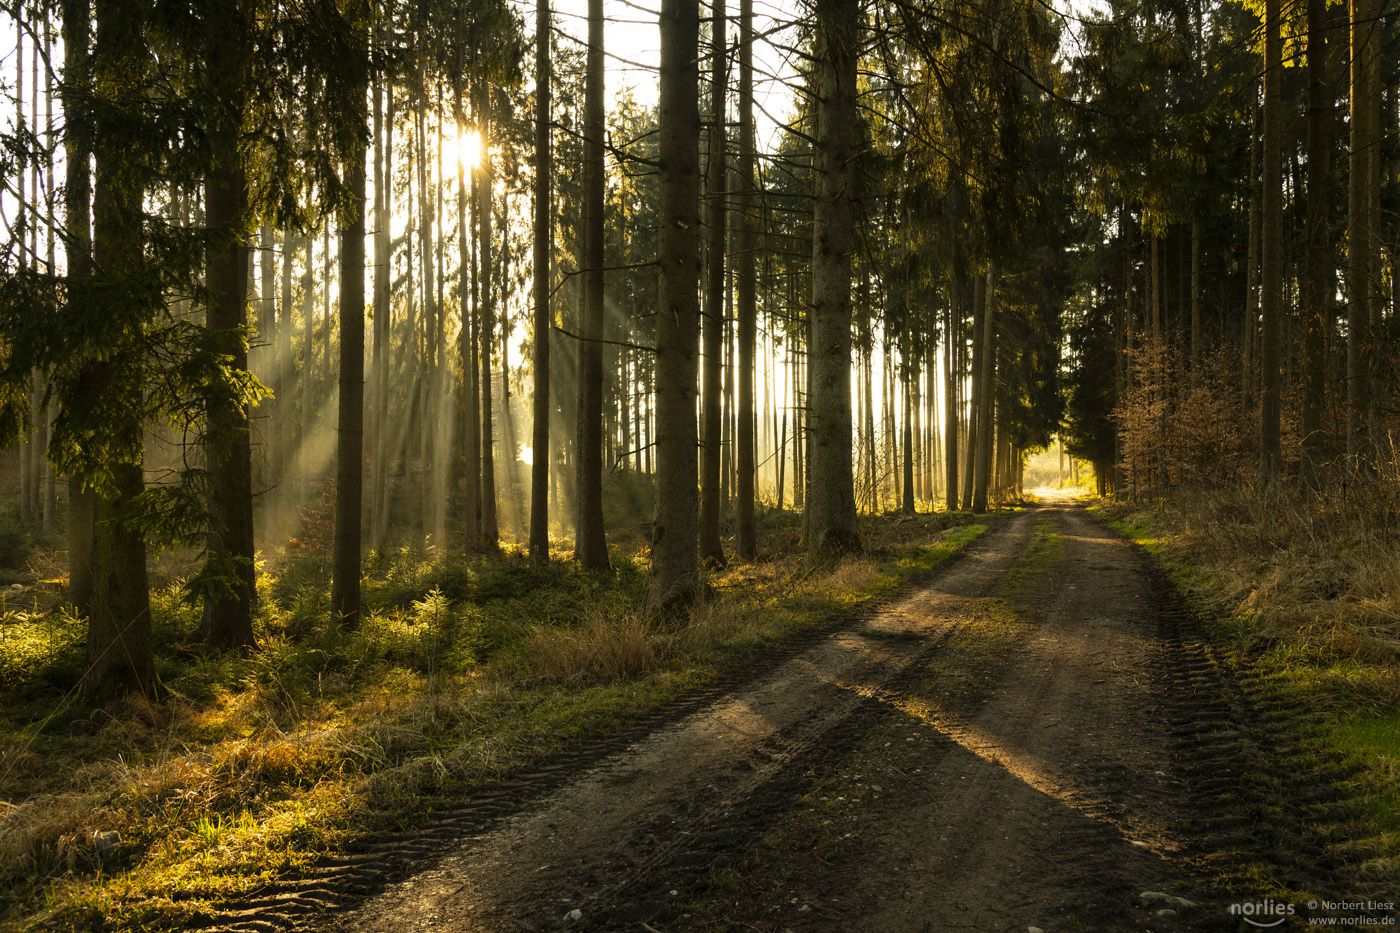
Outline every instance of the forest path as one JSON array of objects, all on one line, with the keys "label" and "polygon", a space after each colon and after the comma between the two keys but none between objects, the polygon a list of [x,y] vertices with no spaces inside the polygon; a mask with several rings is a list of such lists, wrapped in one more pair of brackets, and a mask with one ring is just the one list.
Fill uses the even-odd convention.
[{"label": "forest path", "polygon": [[1182,866],[1187,846],[1171,831],[1189,811],[1168,709],[1181,653],[1164,637],[1143,555],[1087,518],[1079,506],[1058,505],[1017,514],[930,581],[857,625],[846,628],[749,684],[624,749],[472,838],[441,844],[440,855],[355,907],[320,919],[338,931],[717,930],[1177,930],[1211,926],[1203,908],[1140,899],[1148,891],[1206,901],[1210,893],[1193,891]]}]

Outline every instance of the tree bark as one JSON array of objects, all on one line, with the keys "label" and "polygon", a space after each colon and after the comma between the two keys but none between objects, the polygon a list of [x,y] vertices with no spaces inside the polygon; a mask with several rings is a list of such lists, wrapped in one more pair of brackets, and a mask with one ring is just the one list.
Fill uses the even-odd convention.
[{"label": "tree bark", "polygon": [[817,184],[813,222],[812,298],[810,318],[811,395],[808,406],[811,441],[810,487],[808,491],[808,551],[814,559],[860,550],[852,473],[851,350],[851,259],[854,249],[853,200],[855,196],[854,164],[859,145],[860,117],[857,107],[857,66],[860,37],[860,8],[858,0],[818,0],[816,11],[816,54],[819,85],[815,165]]},{"label": "tree bark", "polygon": [[1191,313],[1190,360],[1193,371],[1202,359],[1201,335],[1201,305],[1200,301],[1201,251],[1200,222],[1194,220],[1191,225],[1191,236],[1190,305]]},{"label": "tree bark", "polygon": [[[248,12],[241,0],[207,0],[207,73],[214,104],[206,130],[211,158],[205,185],[206,221],[213,238],[206,259],[206,283],[211,296],[205,320],[234,371],[246,371],[249,360],[246,340],[249,249],[242,230],[248,197],[246,174],[239,143],[243,123],[250,48]],[[219,651],[253,647],[252,612],[256,601],[250,429],[247,405],[226,390],[211,397],[205,450],[210,484],[209,497],[210,523],[207,572],[213,576],[205,593],[203,632],[205,643]]]},{"label": "tree bark", "polygon": [[738,386],[737,395],[738,413],[735,551],[742,560],[753,560],[757,552],[755,514],[756,480],[754,383],[755,379],[756,303],[753,220],[754,156],[753,79],[752,49],[753,43],[752,0],[740,0],[739,53],[739,91],[738,114],[740,133],[738,154],[737,239],[735,258]]},{"label": "tree bark", "polygon": [[981,393],[978,403],[976,458],[973,499],[973,512],[984,513],[987,508],[994,434],[993,420],[995,385],[996,334],[995,317],[995,267],[989,266],[986,276],[982,318],[983,332],[975,365],[979,365]]},{"label": "tree bark", "polygon": [[651,574],[647,603],[651,612],[670,613],[693,601],[698,593],[698,566],[696,498],[696,400],[699,263],[698,259],[699,187],[698,145],[700,132],[698,105],[698,0],[663,0],[660,15],[661,53],[659,99],[659,314],[656,320],[655,386],[657,476]]},{"label": "tree bark", "polygon": [[1373,465],[1378,465],[1379,446],[1383,438],[1380,403],[1383,392],[1382,369],[1385,364],[1382,343],[1381,313],[1383,302],[1381,286],[1383,271],[1380,201],[1381,185],[1380,156],[1385,137],[1381,121],[1381,54],[1380,39],[1383,9],[1375,0],[1371,0],[1371,18],[1365,23],[1364,63],[1365,75],[1365,96],[1363,112],[1368,143],[1365,147],[1365,200],[1363,208],[1367,257],[1365,355],[1368,359],[1364,434],[1366,451]]},{"label": "tree bark", "polygon": [[1304,479],[1315,488],[1322,483],[1325,436],[1323,429],[1326,383],[1325,333],[1327,325],[1329,292],[1335,279],[1328,226],[1327,193],[1330,152],[1330,123],[1332,102],[1327,75],[1326,0],[1307,0],[1308,97],[1307,102],[1307,243],[1302,315],[1305,364],[1302,413]]},{"label": "tree bark", "polygon": [[[92,150],[91,125],[84,102],[89,84],[89,34],[91,15],[90,0],[64,0],[62,11],[65,58],[62,90],[65,118],[66,180],[64,247],[67,259],[67,289],[69,302],[73,303],[88,285],[92,273],[89,156]],[[84,476],[70,476],[68,484],[69,514],[69,597],[78,615],[87,616],[92,610],[93,574],[94,496]]]},{"label": "tree bark", "polygon": [[493,375],[491,356],[496,331],[493,279],[491,205],[493,194],[493,168],[486,137],[491,130],[488,90],[483,86],[478,107],[480,128],[483,148],[478,169],[476,215],[481,266],[480,335],[479,357],[480,361],[481,453],[481,539],[484,546],[493,549],[498,545],[499,537],[494,459]]},{"label": "tree bark", "polygon": [[[94,588],[88,629],[86,667],[82,680],[83,692],[94,696],[134,691],[152,697],[160,690],[154,667],[145,541],[141,532],[126,523],[134,499],[143,492],[142,456],[144,426],[139,415],[144,376],[140,348],[142,323],[140,309],[123,307],[115,309],[122,318],[106,320],[111,338],[104,358],[90,366],[87,386],[98,387],[111,406],[113,416],[102,427],[109,449],[106,483],[94,506]],[[96,28],[92,62],[95,88],[112,96],[103,100],[94,126],[93,151],[95,168],[93,250],[96,287],[117,295],[130,288],[125,279],[140,273],[144,236],[142,216],[144,180],[136,163],[140,153],[131,143],[128,110],[135,107],[149,65],[139,10],[121,0],[95,0]]]},{"label": "tree bark", "polygon": [[703,363],[701,490],[699,526],[699,557],[709,566],[720,568],[726,564],[720,533],[722,469],[722,369],[724,316],[725,220],[725,127],[726,37],[724,0],[713,0],[711,70],[712,111],[709,131],[708,204],[709,250],[704,312],[702,319]]},{"label": "tree bark", "polygon": [[549,271],[551,227],[550,206],[552,162],[550,148],[550,64],[549,45],[550,11],[548,0],[537,0],[536,32],[535,153],[534,199],[533,342],[532,479],[529,548],[532,561],[538,564],[546,563],[549,557],[548,506],[550,471],[549,429],[550,411],[549,391],[550,289]]},{"label": "tree bark", "polygon": [[[466,181],[467,165],[458,160],[458,250],[459,254],[458,287],[462,309],[462,321],[458,337],[458,358],[462,387],[462,445],[465,463],[460,491],[463,504],[462,515],[462,539],[466,550],[476,549],[480,542],[479,508],[480,486],[479,428],[481,421],[478,403],[475,360],[477,328],[474,322],[480,310],[478,301],[468,306],[468,299],[472,293],[468,280],[472,267],[469,231],[476,212],[469,208],[468,186]],[[466,126],[466,115],[463,109],[460,85],[453,89],[456,118],[460,126]]]},{"label": "tree bark", "polygon": [[1247,286],[1246,304],[1241,335],[1243,356],[1242,383],[1242,395],[1245,411],[1249,410],[1253,404],[1255,384],[1254,375],[1254,350],[1258,325],[1261,278],[1259,270],[1261,223],[1261,190],[1259,180],[1261,156],[1261,140],[1257,124],[1261,121],[1257,103],[1251,110],[1251,120],[1249,226],[1247,242],[1246,282]]},{"label": "tree bark", "polygon": [[916,508],[914,484],[914,452],[913,409],[910,387],[917,379],[917,369],[911,361],[913,357],[910,348],[911,341],[908,327],[902,333],[903,341],[901,365],[904,377],[901,394],[902,398],[902,471],[903,479],[902,512],[906,515],[916,515]]},{"label": "tree bark", "polygon": [[[340,229],[340,349],[336,494],[332,576],[332,618],[348,629],[359,625],[361,608],[361,582],[360,577],[364,459],[363,445],[366,194],[367,145],[361,141],[344,169],[344,183],[351,200],[342,209]],[[367,0],[351,0],[346,14],[357,44],[341,63],[343,78],[349,88],[347,122],[354,127],[364,127],[368,118],[366,102],[369,81]]]},{"label": "tree bark", "polygon": [[588,0],[587,82],[585,90],[583,188],[583,315],[578,352],[578,395],[575,450],[576,494],[575,557],[584,569],[606,571],[609,565],[603,515],[602,479],[603,461],[603,379],[602,343],[605,318],[604,273],[605,252],[604,69],[604,25],[602,0]]},{"label": "tree bark", "polygon": [[1280,0],[1265,0],[1265,50],[1263,144],[1262,239],[1261,277],[1262,283],[1261,412],[1260,478],[1266,483],[1279,477],[1282,468],[1280,382],[1281,305],[1284,271],[1281,265],[1282,198],[1281,102],[1281,47]]},{"label": "tree bark", "polygon": [[384,90],[393,84],[383,79],[382,73],[375,72],[371,94],[373,110],[372,120],[374,192],[374,219],[373,339],[371,363],[370,466],[370,547],[382,547],[387,531],[387,511],[385,494],[387,486],[387,388],[391,269],[389,194],[386,187],[392,176],[389,170],[388,150],[392,139],[392,112],[389,120],[385,120]]},{"label": "tree bark", "polygon": [[946,473],[946,509],[950,512],[959,510],[958,439],[958,410],[954,362],[956,339],[955,334],[961,324],[961,311],[959,305],[959,290],[956,274],[950,276],[947,308],[945,314],[944,382],[945,386],[944,399],[945,412],[944,431],[944,458]]}]

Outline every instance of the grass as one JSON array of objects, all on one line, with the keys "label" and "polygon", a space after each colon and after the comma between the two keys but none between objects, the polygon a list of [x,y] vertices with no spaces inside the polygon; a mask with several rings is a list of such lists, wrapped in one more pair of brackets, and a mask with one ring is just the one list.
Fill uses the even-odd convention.
[{"label": "grass", "polygon": [[1297,701],[1317,714],[1321,725],[1309,730],[1309,751],[1320,759],[1336,755],[1362,766],[1346,789],[1356,815],[1352,839],[1338,851],[1366,879],[1393,888],[1400,879],[1400,553],[1395,538],[1400,520],[1400,487],[1395,476],[1381,475],[1306,494],[1290,488],[1211,490],[1136,506],[1104,505],[1101,510],[1119,531],[1144,545],[1174,577],[1176,585],[1212,624],[1210,636],[1252,663],[1252,670],[1279,695]]},{"label": "grass", "polygon": [[367,615],[355,632],[329,627],[325,555],[313,547],[293,548],[274,570],[261,567],[257,649],[248,658],[209,657],[197,647],[198,609],[180,601],[178,580],[157,592],[153,605],[160,674],[171,694],[159,704],[135,698],[98,707],[75,703],[70,689],[81,670],[83,621],[59,614],[10,611],[0,622],[0,918],[0,929],[174,929],[213,903],[237,896],[377,832],[419,825],[444,804],[624,726],[763,655],[771,646],[891,594],[940,565],[986,530],[963,516],[875,517],[861,523],[866,552],[825,567],[810,567],[798,549],[795,517],[769,513],[765,540],[779,543],[763,560],[708,575],[709,599],[680,624],[655,625],[640,612],[647,580],[644,560],[615,551],[611,576],[592,575],[561,559],[537,568],[519,551],[438,560],[411,546],[370,556],[365,581]]}]

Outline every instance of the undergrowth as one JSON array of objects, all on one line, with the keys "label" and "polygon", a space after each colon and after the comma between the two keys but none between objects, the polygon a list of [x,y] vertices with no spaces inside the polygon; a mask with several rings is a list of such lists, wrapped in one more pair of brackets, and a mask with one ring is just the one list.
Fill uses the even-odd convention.
[{"label": "undergrowth", "polygon": [[0,634],[0,929],[175,929],[213,902],[242,894],[379,830],[412,826],[430,818],[435,807],[623,726],[762,654],[770,645],[890,593],[936,567],[986,529],[962,516],[876,517],[862,523],[867,552],[818,569],[804,562],[793,516],[764,515],[778,550],[759,561],[708,574],[706,600],[682,623],[653,624],[641,612],[648,574],[644,559],[615,550],[611,575],[588,574],[566,559],[536,566],[520,551],[439,559],[413,546],[371,555],[366,563],[364,621],[353,632],[329,626],[327,556],[315,547],[293,546],[275,570],[260,567],[256,650],[246,657],[209,656],[198,647],[198,609],[181,602],[178,579],[154,595],[153,620],[166,699],[85,706],[70,689],[81,672],[84,622],[59,613],[8,613]]}]

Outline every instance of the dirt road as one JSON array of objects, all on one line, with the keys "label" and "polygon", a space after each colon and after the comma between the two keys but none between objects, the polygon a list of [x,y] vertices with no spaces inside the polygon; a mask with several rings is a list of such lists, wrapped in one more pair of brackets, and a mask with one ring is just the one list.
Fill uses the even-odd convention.
[{"label": "dirt road", "polygon": [[[1241,920],[1226,913],[1232,895],[1203,880],[1241,858],[1240,847],[1275,845],[1267,838],[1232,839],[1220,823],[1252,799],[1241,775],[1270,722],[1191,639],[1179,637],[1178,616],[1140,553],[1068,504],[1020,513],[1000,525],[959,561],[909,596],[822,641],[764,676],[615,752],[465,839],[449,825],[429,837],[405,841],[406,876],[390,884],[367,882],[367,896],[328,912],[313,888],[287,897],[307,926],[343,933],[414,929],[451,931],[634,930],[878,931],[1235,929]],[[1218,805],[1222,781],[1236,792],[1229,806]],[[1325,869],[1300,863],[1302,875]]]}]

